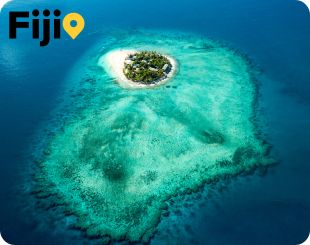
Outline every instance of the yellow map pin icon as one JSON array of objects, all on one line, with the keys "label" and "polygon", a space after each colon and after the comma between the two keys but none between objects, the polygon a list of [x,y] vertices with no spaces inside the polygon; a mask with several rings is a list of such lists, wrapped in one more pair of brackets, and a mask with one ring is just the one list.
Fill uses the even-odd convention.
[{"label": "yellow map pin icon", "polygon": [[[79,14],[77,13],[70,13],[65,16],[63,20],[63,27],[64,29],[72,39],[74,39],[83,31],[85,24],[84,18]],[[74,26],[73,27],[72,22],[76,22],[76,25]]]}]

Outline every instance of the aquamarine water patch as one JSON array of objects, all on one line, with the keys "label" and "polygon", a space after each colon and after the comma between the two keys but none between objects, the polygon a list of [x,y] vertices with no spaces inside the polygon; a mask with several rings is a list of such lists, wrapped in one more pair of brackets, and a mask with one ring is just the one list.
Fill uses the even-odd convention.
[{"label": "aquamarine water patch", "polygon": [[[75,98],[79,107],[78,116],[69,122],[51,139],[45,159],[40,163],[40,170],[37,175],[38,185],[42,192],[57,196],[52,201],[65,205],[66,212],[73,214],[78,218],[77,227],[85,230],[89,236],[108,236],[113,239],[125,239],[131,241],[147,241],[154,233],[163,211],[167,207],[166,202],[170,197],[191,192],[206,183],[252,170],[259,166],[271,164],[265,156],[267,147],[258,137],[253,119],[255,115],[254,109],[257,90],[250,67],[246,59],[234,51],[214,41],[180,33],[136,31],[138,32],[114,32],[100,42],[101,49],[97,48],[100,56],[87,62],[87,66],[78,67],[80,73],[91,77],[79,85],[84,96]],[[107,67],[99,67],[98,60],[108,52],[115,49],[154,50],[168,55],[177,61],[178,69],[174,77],[166,84],[157,88],[137,90],[121,88],[110,76]],[[71,80],[79,79],[79,75],[74,73]],[[90,98],[83,101],[82,97]]]}]

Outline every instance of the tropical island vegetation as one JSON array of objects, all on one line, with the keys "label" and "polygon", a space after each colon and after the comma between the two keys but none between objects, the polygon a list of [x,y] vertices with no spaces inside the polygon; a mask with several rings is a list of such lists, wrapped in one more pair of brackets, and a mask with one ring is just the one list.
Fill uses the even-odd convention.
[{"label": "tropical island vegetation", "polygon": [[140,51],[129,55],[125,60],[124,71],[123,71],[127,79],[131,81],[148,85],[150,84],[154,84],[162,80],[166,79],[168,74],[172,71],[172,65],[168,58],[156,52],[152,51]]}]

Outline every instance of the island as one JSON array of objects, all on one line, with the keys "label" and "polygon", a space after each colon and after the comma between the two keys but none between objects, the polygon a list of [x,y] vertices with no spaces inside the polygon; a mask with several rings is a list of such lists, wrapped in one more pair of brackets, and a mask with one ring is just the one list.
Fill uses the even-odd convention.
[{"label": "island", "polygon": [[124,73],[127,78],[128,79],[134,82],[140,83],[148,85],[151,84],[155,84],[162,80],[168,79],[167,78],[172,69],[172,65],[168,58],[154,51],[142,51],[134,54],[130,54],[125,61]]},{"label": "island", "polygon": [[108,73],[115,78],[116,82],[124,88],[131,88],[136,89],[143,88],[156,87],[164,84],[170,80],[176,73],[177,62],[171,57],[165,54],[153,50],[149,51],[143,50],[113,50],[109,52],[99,60],[99,65],[107,68]]}]

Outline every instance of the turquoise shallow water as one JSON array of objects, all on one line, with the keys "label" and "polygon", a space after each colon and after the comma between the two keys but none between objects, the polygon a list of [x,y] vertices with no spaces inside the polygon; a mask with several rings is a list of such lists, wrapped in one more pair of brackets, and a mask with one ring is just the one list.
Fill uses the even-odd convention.
[{"label": "turquoise shallow water", "polygon": [[[254,63],[262,69],[263,75],[259,80],[261,84],[260,113],[264,126],[264,133],[280,163],[262,177],[253,176],[247,177],[218,188],[208,194],[203,194],[175,207],[159,227],[159,232],[154,238],[153,243],[162,243],[178,237],[183,243],[214,244],[246,244],[250,242],[255,244],[295,244],[305,238],[309,230],[309,197],[306,187],[310,185],[307,175],[309,171],[308,159],[309,137],[309,71],[306,67],[309,63],[309,16],[302,5],[293,1],[239,1],[224,3],[212,1],[179,2],[173,1],[168,2],[158,1],[156,6],[151,2],[133,1],[130,5],[124,1],[106,2],[77,2],[73,9],[83,12],[89,23],[85,31],[86,35],[72,44],[67,38],[44,49],[39,49],[36,42],[29,41],[27,32],[19,41],[13,42],[7,40],[7,10],[12,9],[37,6],[55,7],[54,3],[47,2],[11,3],[0,16],[1,84],[0,96],[1,106],[1,194],[2,199],[1,208],[0,228],[5,237],[14,244],[30,244],[34,241],[38,243],[55,244],[81,243],[82,239],[80,233],[56,230],[58,217],[50,218],[46,217],[46,212],[38,213],[38,217],[45,222],[41,225],[22,211],[26,205],[19,200],[20,169],[24,170],[26,165],[25,156],[32,151],[32,138],[38,128],[44,128],[44,122],[56,117],[51,113],[59,104],[56,98],[62,93],[65,82],[74,65],[88,49],[102,37],[97,32],[109,27],[157,29],[161,28],[193,31],[228,43],[233,47],[248,55]],[[71,11],[72,5],[65,1],[60,7]],[[165,17],[155,20],[149,17],[159,13]],[[120,10],[120,6],[127,6],[129,11]],[[59,226],[72,223],[70,218]],[[69,116],[65,113],[59,120]],[[59,126],[57,118],[55,124]]]},{"label": "turquoise shallow water", "polygon": [[[68,86],[70,98],[65,98],[66,103],[71,99],[71,105],[66,110],[77,111],[72,113],[73,118],[64,122],[64,126],[52,137],[39,161],[39,169],[35,177],[37,183],[32,192],[49,207],[57,205],[66,210],[65,214],[73,214],[77,219],[76,226],[85,230],[89,236],[110,236],[113,240],[125,239],[131,241],[149,241],[156,229],[162,215],[168,209],[167,202],[173,197],[195,192],[206,183],[228,178],[243,173],[247,173],[273,163],[267,156],[269,146],[263,142],[256,124],[256,106],[257,86],[255,78],[255,68],[251,67],[247,59],[236,52],[214,41],[200,38],[192,34],[173,32],[137,30],[135,32],[121,31],[107,32],[94,48],[77,62],[76,66],[68,77]],[[108,72],[110,64],[104,58],[116,49],[132,50],[154,50],[168,55],[176,60],[177,70],[175,76],[164,85],[149,89],[123,89]]]}]

